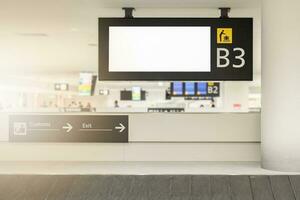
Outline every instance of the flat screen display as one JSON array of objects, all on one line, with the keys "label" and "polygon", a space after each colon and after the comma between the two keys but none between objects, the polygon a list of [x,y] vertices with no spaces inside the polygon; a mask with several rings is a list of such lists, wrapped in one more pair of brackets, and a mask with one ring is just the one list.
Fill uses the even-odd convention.
[{"label": "flat screen display", "polygon": [[120,91],[120,100],[125,101],[133,100],[132,99],[132,91],[122,90],[124,91]]},{"label": "flat screen display", "polygon": [[197,85],[197,95],[203,96],[207,95],[207,82],[198,82]]},{"label": "flat screen display", "polygon": [[80,72],[79,84],[78,89],[80,97],[81,96],[90,96],[92,92],[92,82],[93,74],[88,72],[82,72],[81,74]]},{"label": "flat screen display", "polygon": [[173,82],[171,88],[172,86],[172,95],[176,96],[180,96],[183,95],[183,82]]},{"label": "flat screen display", "polygon": [[195,83],[193,82],[185,82],[185,95],[190,96],[196,95],[195,94]]},{"label": "flat screen display", "polygon": [[141,99],[141,88],[139,87],[132,87],[132,100],[135,101],[140,101]]},{"label": "flat screen display", "polygon": [[211,72],[211,28],[208,26],[130,26],[111,26],[109,29],[109,72]]}]

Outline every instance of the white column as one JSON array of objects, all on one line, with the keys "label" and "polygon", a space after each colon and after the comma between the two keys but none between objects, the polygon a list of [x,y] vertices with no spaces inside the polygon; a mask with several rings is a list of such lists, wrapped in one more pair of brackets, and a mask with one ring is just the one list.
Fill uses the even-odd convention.
[{"label": "white column", "polygon": [[296,171],[300,172],[300,0],[262,0],[262,95],[262,115],[261,119],[262,131],[262,167],[268,169],[283,171]]}]

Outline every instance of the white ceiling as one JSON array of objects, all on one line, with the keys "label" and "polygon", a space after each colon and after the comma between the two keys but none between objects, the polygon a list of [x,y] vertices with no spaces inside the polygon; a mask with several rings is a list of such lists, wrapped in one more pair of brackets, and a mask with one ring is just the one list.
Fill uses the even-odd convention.
[{"label": "white ceiling", "polygon": [[125,1],[119,0],[0,0],[0,67],[1,73],[5,71],[33,71],[77,72],[82,70],[91,71],[97,71],[98,54],[97,42],[97,23],[98,17],[116,17],[124,16],[121,7],[128,6],[137,7],[136,16],[205,16],[214,17],[218,16],[217,7],[226,6],[232,7],[234,12],[234,8],[242,9],[259,7],[259,0],[250,1],[248,0],[129,0]]}]

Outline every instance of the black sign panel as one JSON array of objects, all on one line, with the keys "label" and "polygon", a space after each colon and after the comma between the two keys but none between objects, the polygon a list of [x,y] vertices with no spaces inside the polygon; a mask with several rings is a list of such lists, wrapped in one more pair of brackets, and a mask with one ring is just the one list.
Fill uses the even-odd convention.
[{"label": "black sign panel", "polygon": [[208,82],[207,85],[207,96],[214,97],[219,97],[220,95],[220,83],[218,82]]},{"label": "black sign panel", "polygon": [[[220,81],[224,80],[241,81],[246,81],[253,80],[253,18],[230,18],[226,19],[214,18],[134,18],[130,19],[120,18],[99,18],[99,80],[103,81],[108,80],[167,80],[172,81],[189,80],[193,81],[202,80]],[[151,69],[136,71],[128,70],[110,70],[110,50],[109,50],[111,38],[110,37],[110,29],[117,27],[208,27],[210,30],[210,37],[207,33],[207,40],[210,40],[210,48],[206,48],[210,53],[210,65],[208,71],[191,71],[189,70],[185,71],[183,65],[183,70],[177,71],[171,69],[167,71],[151,71]],[[188,52],[194,51],[191,49],[180,49],[178,41],[178,47],[181,51]],[[188,38],[180,38],[181,44]],[[122,47],[123,43],[119,42],[117,47]],[[146,55],[153,59],[157,59],[151,55]],[[130,55],[136,56],[129,49]],[[143,44],[137,44],[137,46],[143,46]],[[122,34],[119,34],[122,39]],[[125,35],[123,40],[126,40]],[[136,58],[140,60],[143,58]]]},{"label": "black sign panel", "polygon": [[[174,97],[219,97],[220,95],[220,83],[218,82],[171,82],[170,86],[171,92],[171,96]],[[194,86],[189,89],[187,89],[187,84]],[[181,87],[176,86],[179,88],[175,88],[174,84],[176,84],[180,86]]]},{"label": "black sign panel", "polygon": [[9,141],[14,142],[100,142],[115,143],[117,142],[124,143],[128,142],[128,115],[54,115],[11,115],[9,121]]}]

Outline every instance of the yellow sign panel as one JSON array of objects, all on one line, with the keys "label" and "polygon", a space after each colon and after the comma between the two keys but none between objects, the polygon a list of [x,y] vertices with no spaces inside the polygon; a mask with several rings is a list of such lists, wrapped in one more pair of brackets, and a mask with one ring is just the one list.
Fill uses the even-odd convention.
[{"label": "yellow sign panel", "polygon": [[232,44],[232,35],[233,37],[232,33],[232,31],[233,33],[232,28],[217,28],[217,43],[220,44]]}]

